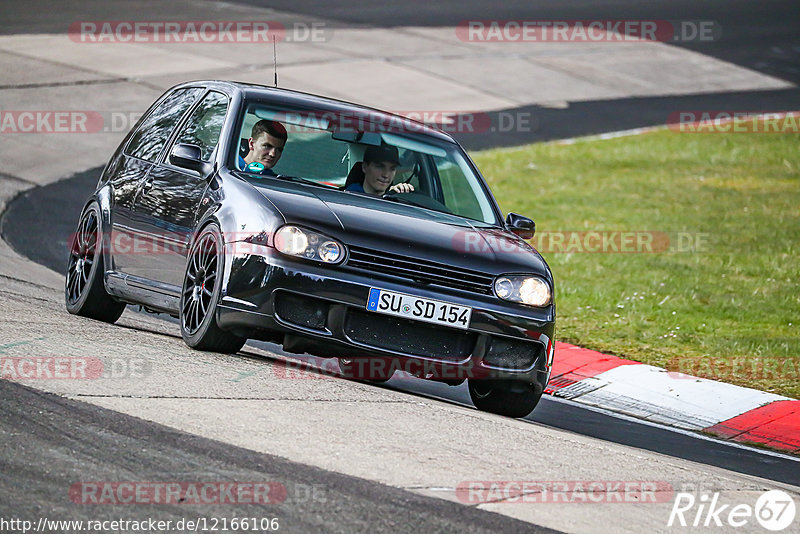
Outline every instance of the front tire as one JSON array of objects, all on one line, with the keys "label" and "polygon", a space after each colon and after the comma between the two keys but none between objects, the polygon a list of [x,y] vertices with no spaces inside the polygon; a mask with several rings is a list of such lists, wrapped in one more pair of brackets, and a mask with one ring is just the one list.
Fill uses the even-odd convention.
[{"label": "front tire", "polygon": [[188,346],[197,350],[230,353],[238,352],[247,340],[219,328],[216,319],[216,310],[221,288],[224,265],[224,254],[222,237],[218,226],[213,223],[204,228],[189,252],[180,301],[180,313],[181,335]]},{"label": "front tire", "polygon": [[113,324],[122,315],[126,304],[114,300],[106,291],[104,284],[104,275],[105,271],[102,246],[103,242],[100,221],[100,212],[98,204],[93,201],[84,210],[79,221],[78,227],[70,242],[68,266],[65,276],[65,305],[69,313]]},{"label": "front tire", "polygon": [[508,389],[508,385],[498,381],[469,379],[468,384],[469,393],[474,404],[479,410],[509,417],[518,418],[527,416],[534,410],[542,396],[541,392],[537,394],[533,389],[518,392]]}]

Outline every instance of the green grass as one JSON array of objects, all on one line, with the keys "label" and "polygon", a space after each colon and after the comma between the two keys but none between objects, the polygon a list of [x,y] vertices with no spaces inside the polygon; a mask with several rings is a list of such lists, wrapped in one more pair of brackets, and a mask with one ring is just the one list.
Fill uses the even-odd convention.
[{"label": "green grass", "polygon": [[[796,398],[800,397],[800,134],[691,134],[663,131],[609,140],[583,140],[571,145],[545,144],[477,152],[473,156],[505,212],[514,211],[534,218],[538,232],[634,231],[663,232],[670,237],[670,249],[652,253],[610,253],[560,252],[544,246],[541,251],[555,275],[558,312],[557,339],[677,371],[770,391]],[[679,233],[702,239],[700,250],[680,250],[676,242]]]}]

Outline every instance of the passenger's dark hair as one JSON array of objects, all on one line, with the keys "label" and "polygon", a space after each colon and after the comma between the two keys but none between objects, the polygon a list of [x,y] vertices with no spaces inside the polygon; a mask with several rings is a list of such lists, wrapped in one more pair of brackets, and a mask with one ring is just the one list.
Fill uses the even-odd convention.
[{"label": "passenger's dark hair", "polygon": [[251,132],[251,137],[256,140],[263,132],[279,139],[286,141],[288,137],[286,129],[281,123],[264,119],[257,122],[254,125]]}]

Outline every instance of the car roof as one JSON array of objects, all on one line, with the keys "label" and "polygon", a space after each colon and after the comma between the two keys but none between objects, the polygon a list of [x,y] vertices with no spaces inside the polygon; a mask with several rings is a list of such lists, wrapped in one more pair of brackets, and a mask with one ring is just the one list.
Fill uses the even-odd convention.
[{"label": "car roof", "polygon": [[216,88],[229,93],[241,92],[243,97],[248,99],[255,98],[266,98],[277,103],[283,103],[290,107],[310,108],[320,112],[329,112],[339,114],[343,116],[364,116],[383,124],[391,124],[405,131],[426,134],[443,141],[457,144],[453,137],[446,133],[425,123],[404,116],[365,106],[328,97],[277,87],[270,87],[262,85],[232,81],[216,80],[198,80],[177,85],[173,89],[180,87],[201,85],[210,88]]}]

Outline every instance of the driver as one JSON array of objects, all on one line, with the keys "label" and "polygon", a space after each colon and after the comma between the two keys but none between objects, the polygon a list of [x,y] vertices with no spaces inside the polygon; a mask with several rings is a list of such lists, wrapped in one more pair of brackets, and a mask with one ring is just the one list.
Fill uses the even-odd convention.
[{"label": "driver", "polygon": [[364,153],[363,162],[355,164],[348,175],[345,185],[345,191],[360,192],[376,196],[382,196],[385,192],[403,193],[414,192],[413,184],[405,183],[391,185],[395,177],[399,163],[398,149],[393,146],[383,144],[379,146],[370,146]]},{"label": "driver", "polygon": [[277,175],[272,169],[281,156],[288,137],[285,127],[277,121],[261,120],[254,124],[248,142],[249,152],[243,159],[240,155],[238,161],[240,169],[269,176]]}]

